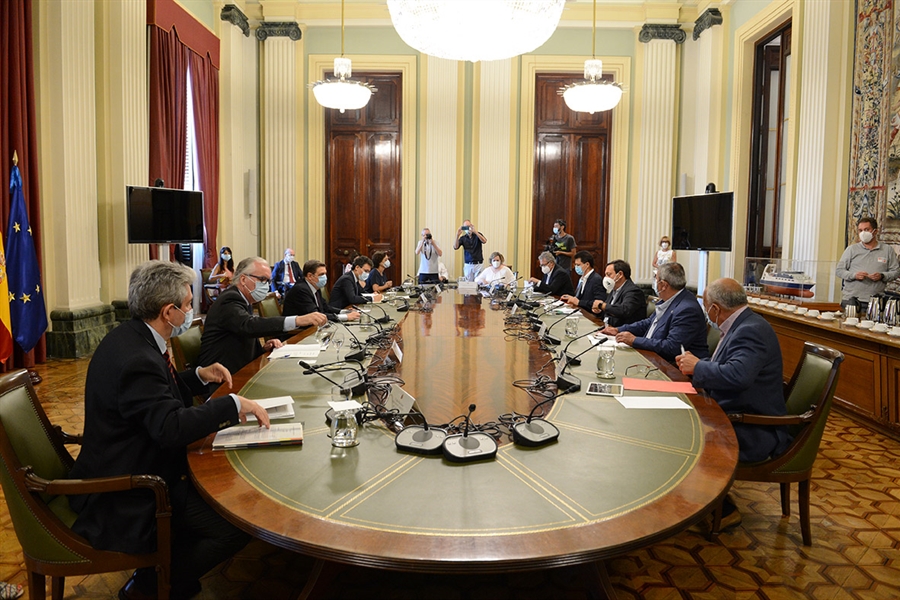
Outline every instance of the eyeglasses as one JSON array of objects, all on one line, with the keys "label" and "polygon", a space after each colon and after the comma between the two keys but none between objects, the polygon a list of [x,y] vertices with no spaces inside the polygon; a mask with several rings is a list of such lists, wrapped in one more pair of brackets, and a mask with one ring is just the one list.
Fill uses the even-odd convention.
[{"label": "eyeglasses", "polygon": [[246,273],[243,274],[245,275],[254,279],[255,279],[260,282],[268,285],[271,284],[271,280],[268,278],[261,276]]},{"label": "eyeglasses", "polygon": [[631,365],[625,369],[625,376],[640,377],[646,378],[650,377],[651,373],[654,374],[652,378],[658,378],[659,374],[659,370],[656,368],[650,367],[646,365]]}]

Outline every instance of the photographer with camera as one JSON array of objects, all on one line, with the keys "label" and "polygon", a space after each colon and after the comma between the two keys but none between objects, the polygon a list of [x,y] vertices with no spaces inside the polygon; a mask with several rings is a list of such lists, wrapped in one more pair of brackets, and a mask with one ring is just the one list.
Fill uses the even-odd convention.
[{"label": "photographer with camera", "polygon": [[437,244],[428,228],[423,228],[421,234],[421,238],[416,247],[415,253],[420,256],[420,260],[418,272],[418,284],[431,283],[439,283],[439,260],[442,255],[442,251]]},{"label": "photographer with camera", "polygon": [[464,247],[464,276],[466,281],[474,281],[481,270],[483,265],[483,253],[482,246],[487,242],[487,238],[480,232],[475,229],[470,220],[466,219],[457,232],[454,250]]},{"label": "photographer with camera", "polygon": [[576,243],[574,237],[566,232],[566,221],[562,219],[557,219],[553,225],[553,235],[549,238],[546,249],[555,256],[557,267],[568,272],[571,271],[572,260],[576,251]]}]

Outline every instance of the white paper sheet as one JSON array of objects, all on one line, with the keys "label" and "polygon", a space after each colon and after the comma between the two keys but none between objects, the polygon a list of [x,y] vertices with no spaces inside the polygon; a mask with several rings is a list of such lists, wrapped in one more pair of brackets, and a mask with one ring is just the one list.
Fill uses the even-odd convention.
[{"label": "white paper sheet", "polygon": [[622,396],[616,398],[622,406],[626,408],[647,409],[689,409],[692,407],[675,396],[654,396],[650,397],[644,396]]}]

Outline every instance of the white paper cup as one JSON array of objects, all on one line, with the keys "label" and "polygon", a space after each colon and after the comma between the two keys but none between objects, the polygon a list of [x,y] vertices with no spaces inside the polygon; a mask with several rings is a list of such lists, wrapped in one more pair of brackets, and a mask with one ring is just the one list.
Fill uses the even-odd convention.
[{"label": "white paper cup", "polygon": [[808,308],[806,307],[802,307],[802,306],[797,308],[796,312],[798,315],[802,315],[807,313],[808,312]]},{"label": "white paper cup", "polygon": [[817,317],[820,315],[820,311],[815,309],[813,309],[806,312],[807,316],[812,317]]},{"label": "white paper cup", "polygon": [[[859,323],[859,319],[855,317],[847,317],[849,318],[845,319],[844,323],[849,326],[854,326],[858,324]],[[900,330],[900,327],[896,329]]]},{"label": "white paper cup", "polygon": [[874,321],[870,320],[863,320],[859,322],[859,326],[865,328],[872,328],[874,325]]}]

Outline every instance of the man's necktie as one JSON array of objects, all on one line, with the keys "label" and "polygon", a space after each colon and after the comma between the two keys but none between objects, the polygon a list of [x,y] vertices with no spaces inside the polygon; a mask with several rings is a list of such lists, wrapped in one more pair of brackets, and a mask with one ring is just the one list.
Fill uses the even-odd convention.
[{"label": "man's necktie", "polygon": [[324,312],[324,300],[319,289],[315,293],[316,301],[319,312]]},{"label": "man's necktie", "polygon": [[575,294],[576,298],[580,298],[584,283],[584,278],[581,278],[579,281],[578,287]]},{"label": "man's necktie", "polygon": [[286,264],[285,268],[287,269],[289,279],[289,283],[293,284],[295,281],[293,273],[292,264]]},{"label": "man's necktie", "polygon": [[163,354],[165,358],[168,368],[170,374],[173,380],[176,384],[178,380],[176,371],[172,362],[170,354],[167,349]]}]

